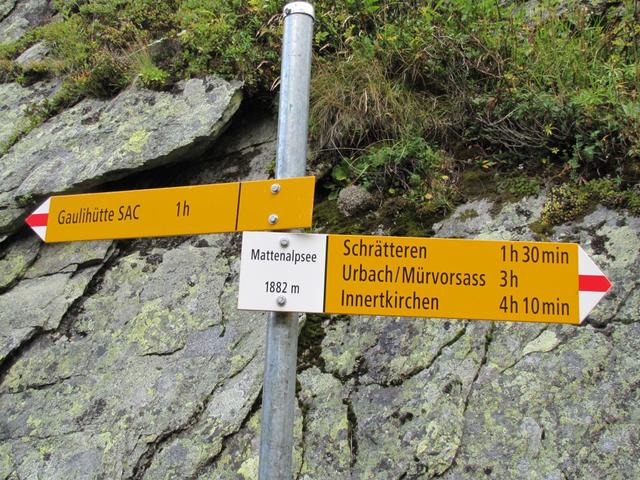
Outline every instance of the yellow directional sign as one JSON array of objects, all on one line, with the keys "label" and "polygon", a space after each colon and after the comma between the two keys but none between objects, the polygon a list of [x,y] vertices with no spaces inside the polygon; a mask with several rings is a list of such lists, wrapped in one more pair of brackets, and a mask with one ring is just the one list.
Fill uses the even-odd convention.
[{"label": "yellow directional sign", "polygon": [[26,219],[26,223],[47,243],[80,240],[111,239],[196,234],[249,230],[274,230],[311,227],[315,177],[298,178],[140,190],[75,195],[53,196],[48,199]]},{"label": "yellow directional sign", "polygon": [[560,243],[492,241],[374,236],[282,234],[247,232],[243,238],[239,302],[239,308],[348,314],[454,318],[579,324],[610,288],[609,280],[577,244]]}]

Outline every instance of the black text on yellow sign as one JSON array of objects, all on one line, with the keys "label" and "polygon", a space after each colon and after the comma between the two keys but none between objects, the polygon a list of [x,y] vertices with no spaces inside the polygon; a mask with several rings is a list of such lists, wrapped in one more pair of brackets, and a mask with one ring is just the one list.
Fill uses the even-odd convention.
[{"label": "black text on yellow sign", "polygon": [[313,176],[296,178],[127,191],[49,197],[25,222],[47,243],[82,240],[111,239],[197,234],[254,230],[274,230],[311,227],[315,181]]},{"label": "black text on yellow sign", "polygon": [[373,236],[282,234],[248,232],[244,234],[241,268],[239,308],[334,313],[339,314],[432,317],[579,324],[609,289],[611,283],[577,244],[562,243],[493,241]]}]

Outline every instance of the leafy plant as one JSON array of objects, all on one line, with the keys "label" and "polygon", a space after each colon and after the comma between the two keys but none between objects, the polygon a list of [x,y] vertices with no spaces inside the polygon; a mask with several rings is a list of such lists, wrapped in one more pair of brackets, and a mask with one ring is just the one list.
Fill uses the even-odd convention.
[{"label": "leafy plant", "polygon": [[147,88],[157,90],[161,90],[166,86],[169,79],[169,73],[155,65],[155,64],[148,51],[143,47],[131,55],[131,59],[133,64],[132,68],[137,74],[142,85]]},{"label": "leafy plant", "polygon": [[346,159],[334,168],[332,174],[334,179],[339,182],[357,183],[378,194],[402,197],[424,211],[436,212],[434,211],[446,212],[453,206],[455,194],[455,176],[456,162],[444,152],[434,149],[422,137],[408,136],[394,143],[378,144],[368,149],[361,155],[352,159]]}]

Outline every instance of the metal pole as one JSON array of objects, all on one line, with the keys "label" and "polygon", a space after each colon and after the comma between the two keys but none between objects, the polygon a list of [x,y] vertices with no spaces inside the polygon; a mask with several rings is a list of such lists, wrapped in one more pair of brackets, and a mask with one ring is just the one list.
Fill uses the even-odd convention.
[{"label": "metal pole", "polygon": [[[292,476],[292,462],[298,328],[298,313],[270,312],[268,318],[262,412],[259,470],[259,480],[290,480]],[[312,40],[314,16],[314,7],[306,2],[298,1],[287,4],[284,8],[284,34],[283,38],[276,166],[276,178],[304,176],[306,167],[308,120]]]}]

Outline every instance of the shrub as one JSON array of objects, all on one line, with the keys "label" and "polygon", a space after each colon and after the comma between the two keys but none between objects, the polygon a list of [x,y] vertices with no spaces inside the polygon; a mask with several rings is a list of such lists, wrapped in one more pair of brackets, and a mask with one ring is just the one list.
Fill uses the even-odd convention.
[{"label": "shrub", "polygon": [[16,80],[20,73],[20,69],[18,65],[14,61],[0,58],[0,83],[12,82]]},{"label": "shrub", "polygon": [[425,103],[419,95],[407,88],[402,83],[387,77],[385,67],[376,57],[360,51],[342,60],[320,63],[314,74],[311,92],[311,130],[321,146],[329,145],[333,148],[356,147],[379,141],[389,141],[401,138],[403,135],[422,131],[427,116]]},{"label": "shrub", "polygon": [[142,85],[147,88],[157,90],[161,90],[166,87],[169,79],[169,73],[155,65],[155,64],[147,50],[143,47],[131,55],[132,64],[132,68],[134,72],[139,78]]},{"label": "shrub", "polygon": [[372,191],[385,195],[402,197],[426,213],[445,213],[453,206],[456,194],[455,190],[457,162],[441,150],[434,149],[421,137],[409,136],[392,143],[385,143],[374,145],[355,158],[346,159],[332,170],[334,180],[344,183],[357,183]]},{"label": "shrub", "polygon": [[[260,84],[264,87],[274,78],[267,75],[277,70],[279,62],[279,48],[274,48],[272,41],[273,30],[263,28],[268,19],[278,11],[277,2],[250,2],[214,0],[185,0],[180,5],[176,18],[181,31],[179,37],[183,47],[182,62],[181,66],[187,75],[200,75],[206,72],[213,72],[228,77],[240,78],[250,87]],[[260,70],[265,65],[271,65],[273,69]],[[267,73],[264,79],[259,78],[262,72]],[[260,48],[264,45],[269,48]]]}]

